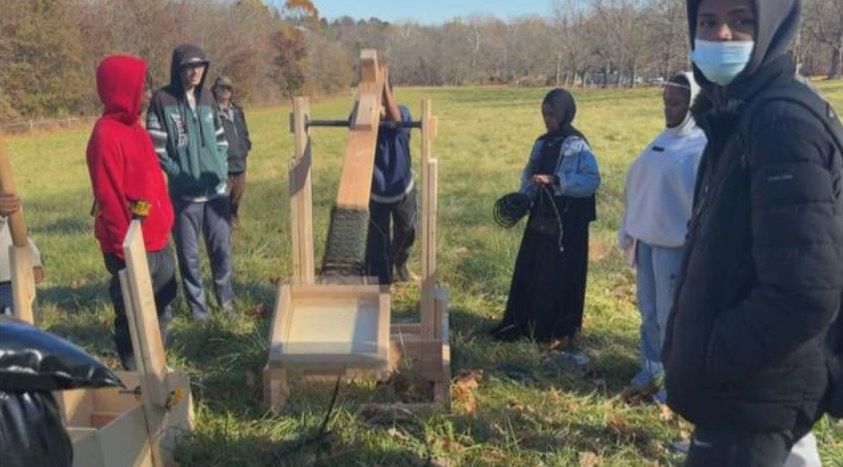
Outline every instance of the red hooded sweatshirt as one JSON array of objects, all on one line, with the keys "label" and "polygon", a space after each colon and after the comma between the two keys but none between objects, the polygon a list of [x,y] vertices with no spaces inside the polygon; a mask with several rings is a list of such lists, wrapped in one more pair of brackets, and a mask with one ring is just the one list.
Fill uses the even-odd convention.
[{"label": "red hooded sweatshirt", "polygon": [[104,105],[104,111],[94,128],[87,147],[87,162],[96,204],[95,234],[103,252],[114,254],[123,259],[122,245],[131,219],[131,202],[144,201],[150,204],[150,210],[142,226],[146,248],[149,252],[161,250],[167,245],[174,218],[173,210],[162,172],[149,135],[139,123],[141,99],[144,88],[147,66],[145,61],[137,57],[116,55],[105,58],[99,65],[96,76],[98,93]]}]

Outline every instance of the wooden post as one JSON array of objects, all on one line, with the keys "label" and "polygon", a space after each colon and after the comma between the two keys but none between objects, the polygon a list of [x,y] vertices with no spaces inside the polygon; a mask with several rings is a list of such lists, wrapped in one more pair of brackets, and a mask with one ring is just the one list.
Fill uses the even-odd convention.
[{"label": "wooden post", "polygon": [[307,122],[309,118],[309,99],[305,97],[295,97],[294,102],[294,111],[291,122],[295,140],[295,152],[289,166],[289,191],[291,215],[291,230],[293,253],[293,283],[315,284],[315,269],[313,245],[312,208],[312,184],[311,169],[312,163],[311,144]]},{"label": "wooden post", "polygon": [[[9,252],[14,308],[15,317],[34,325],[33,305],[35,298],[35,283],[33,269],[33,258],[29,243],[27,231],[22,212],[19,210],[8,217],[7,221],[13,243],[9,248]],[[2,137],[0,135],[0,191],[4,193],[15,193],[11,166]]]},{"label": "wooden post", "polygon": [[358,86],[358,95],[355,105],[354,118],[351,124],[347,142],[344,162],[336,202],[337,206],[353,209],[368,209],[375,152],[384,82],[384,75],[378,64],[376,50],[362,50],[360,61],[360,82]]},{"label": "wooden post", "polygon": [[167,369],[165,352],[161,338],[157,313],[140,220],[132,220],[123,245],[126,267],[119,274],[141,389],[147,433],[152,444],[153,466],[175,465],[172,453],[175,446],[175,438],[179,432],[193,429],[193,416],[189,380],[183,375],[171,372]]},{"label": "wooden post", "polygon": [[428,98],[422,101],[421,130],[422,134],[421,149],[422,182],[422,202],[421,263],[422,267],[421,288],[421,331],[424,338],[431,339],[438,338],[435,307],[436,269],[436,226],[437,204],[437,161],[432,156],[432,146],[433,140],[436,136],[437,124],[436,118],[431,115],[431,102]]}]

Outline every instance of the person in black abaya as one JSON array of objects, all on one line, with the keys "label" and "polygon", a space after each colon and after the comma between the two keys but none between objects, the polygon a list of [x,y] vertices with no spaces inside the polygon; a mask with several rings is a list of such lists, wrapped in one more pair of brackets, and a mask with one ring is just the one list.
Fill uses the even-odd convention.
[{"label": "person in black abaya", "polygon": [[588,259],[589,224],[596,219],[595,193],[600,184],[598,165],[585,136],[572,125],[576,112],[574,97],[565,89],[554,89],[544,98],[541,109],[547,132],[536,140],[522,175],[520,192],[530,200],[529,217],[515,265],[508,301],[503,319],[492,331],[493,338],[505,341],[527,338],[540,342],[557,342],[567,346],[581,329],[585,296]]}]

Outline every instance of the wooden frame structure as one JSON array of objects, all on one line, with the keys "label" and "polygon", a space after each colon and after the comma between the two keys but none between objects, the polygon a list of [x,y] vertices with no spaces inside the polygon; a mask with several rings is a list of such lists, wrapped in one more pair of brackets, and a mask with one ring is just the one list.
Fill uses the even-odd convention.
[{"label": "wooden frame structure", "polygon": [[[291,118],[291,130],[294,134],[295,152],[289,166],[293,272],[289,285],[279,285],[271,331],[269,360],[264,372],[264,400],[272,407],[283,405],[291,392],[288,380],[293,372],[297,379],[340,375],[350,378],[384,379],[401,365],[417,368],[419,376],[433,385],[433,404],[448,406],[451,373],[447,292],[436,285],[437,160],[432,157],[432,145],[437,133],[437,119],[433,116],[430,99],[422,102],[421,194],[421,320],[417,323],[389,325],[390,308],[388,286],[317,284],[313,249],[310,114],[308,97],[296,97]],[[385,82],[374,50],[364,50],[361,54],[360,80],[353,121],[349,123],[349,136],[336,206],[368,209],[382,91]],[[294,322],[297,317],[317,323],[325,335],[346,335],[339,353],[337,343],[308,338],[309,350],[296,353],[290,350],[301,343]],[[365,340],[378,352],[354,351],[355,340],[349,328],[352,324],[371,328]],[[362,309],[377,318],[362,324],[358,312]],[[363,303],[372,303],[376,295],[379,306],[376,312]],[[327,320],[330,313],[346,319]],[[338,297],[345,297],[352,302],[340,303]],[[320,309],[318,313],[311,313],[307,307]]]},{"label": "wooden frame structure", "polygon": [[54,395],[61,408],[64,421],[73,445],[75,467],[159,467],[176,465],[172,454],[178,434],[193,429],[193,411],[189,380],[185,374],[169,370],[166,366],[164,350],[159,331],[157,316],[140,221],[135,220],[131,224],[124,243],[126,268],[120,272],[121,285],[138,371],[116,373],[127,388],[80,389],[57,392]]}]

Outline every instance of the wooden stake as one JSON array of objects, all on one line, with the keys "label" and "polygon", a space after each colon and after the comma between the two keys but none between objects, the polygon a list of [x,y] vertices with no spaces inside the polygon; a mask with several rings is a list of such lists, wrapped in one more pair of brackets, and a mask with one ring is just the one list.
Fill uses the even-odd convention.
[{"label": "wooden stake", "polygon": [[432,146],[434,135],[436,131],[436,120],[431,114],[431,102],[428,98],[422,101],[422,129],[421,154],[422,176],[422,230],[421,263],[422,267],[421,288],[421,321],[422,335],[428,339],[436,339],[435,295],[436,279],[436,247],[437,183],[437,162],[432,156]]},{"label": "wooden stake", "polygon": [[[14,308],[15,317],[34,325],[34,316],[33,309],[36,293],[33,267],[34,261],[28,238],[27,231],[22,211],[20,210],[8,216],[7,223],[12,239],[12,245],[9,249],[9,256]],[[0,134],[0,192],[7,193],[14,193],[15,189],[10,161],[6,152],[4,142]]]},{"label": "wooden stake", "polygon": [[153,447],[153,464],[158,467],[175,465],[172,455],[175,447],[175,440],[180,432],[193,429],[193,413],[189,381],[186,376],[168,371],[166,357],[161,337],[157,313],[140,220],[132,220],[123,245],[126,268],[119,273],[126,311],[143,399],[144,412],[148,435]]},{"label": "wooden stake", "polygon": [[292,116],[292,123],[295,141],[295,152],[289,168],[289,190],[291,214],[291,231],[293,252],[293,278],[295,283],[310,284],[315,283],[315,269],[313,245],[312,206],[312,185],[311,168],[312,164],[311,143],[307,122],[309,118],[309,99],[305,97],[296,97],[294,101],[294,112]]},{"label": "wooden stake", "polygon": [[336,203],[338,207],[353,209],[368,209],[374,160],[375,147],[377,142],[378,127],[383,89],[385,83],[383,71],[378,67],[376,50],[363,50],[361,54],[360,75],[360,82],[358,86],[358,95],[355,105],[354,119],[351,125],[348,137],[345,156]]}]

